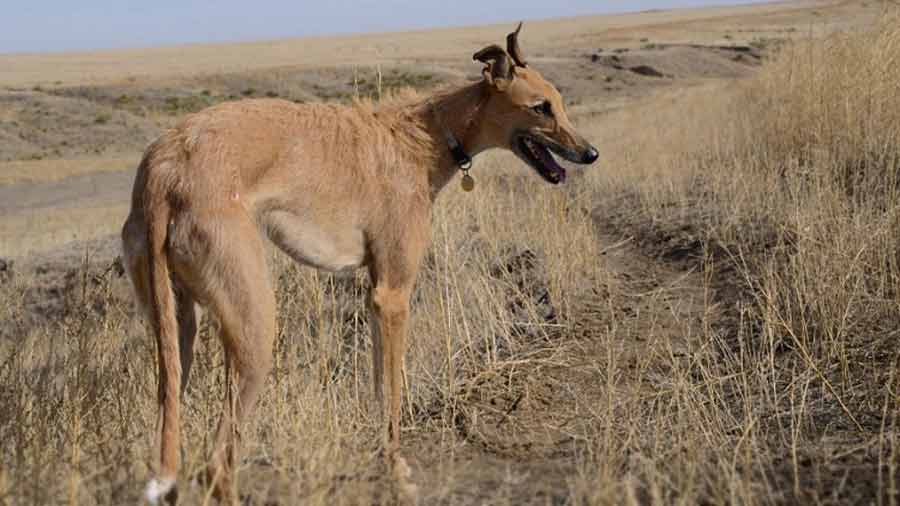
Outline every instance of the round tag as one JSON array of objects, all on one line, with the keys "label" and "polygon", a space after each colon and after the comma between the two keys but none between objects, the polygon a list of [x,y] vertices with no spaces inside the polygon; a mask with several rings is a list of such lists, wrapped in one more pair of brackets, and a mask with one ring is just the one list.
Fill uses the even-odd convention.
[{"label": "round tag", "polygon": [[468,192],[472,191],[474,189],[475,183],[474,179],[470,176],[468,174],[464,174],[461,180],[461,184],[463,191]]}]

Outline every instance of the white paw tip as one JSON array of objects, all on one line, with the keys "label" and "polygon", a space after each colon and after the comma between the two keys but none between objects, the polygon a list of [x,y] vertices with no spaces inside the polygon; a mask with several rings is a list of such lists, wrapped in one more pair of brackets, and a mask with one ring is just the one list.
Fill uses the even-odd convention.
[{"label": "white paw tip", "polygon": [[145,492],[146,501],[153,505],[157,505],[160,499],[165,495],[173,488],[175,481],[173,478],[166,478],[162,479],[152,479],[147,485]]}]

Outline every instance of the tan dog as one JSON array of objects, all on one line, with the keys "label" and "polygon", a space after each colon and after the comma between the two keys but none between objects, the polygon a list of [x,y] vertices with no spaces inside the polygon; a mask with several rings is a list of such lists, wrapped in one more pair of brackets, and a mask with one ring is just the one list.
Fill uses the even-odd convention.
[{"label": "tan dog", "polygon": [[566,173],[549,152],[586,165],[598,159],[597,151],[578,135],[567,117],[560,93],[523,60],[517,44],[518,29],[507,37],[507,50],[493,44],[473,56],[485,64],[483,81],[441,91],[430,97],[348,106],[324,104],[300,105],[280,100],[248,100],[221,104],[189,116],[149,146],[137,171],[130,214],[122,231],[125,262],[141,305],[146,308],[158,345],[158,468],[147,489],[148,500],[174,499],[179,452],[179,399],[188,381],[197,326],[195,306],[202,303],[220,320],[228,381],[237,388],[229,389],[207,474],[219,499],[235,502],[233,477],[239,422],[252,411],[271,367],[275,332],[275,299],[265,259],[263,235],[300,263],[332,271],[366,267],[371,277],[370,303],[372,315],[374,387],[385,425],[384,450],[397,478],[404,484],[408,469],[399,454],[401,383],[411,292],[429,240],[431,209],[439,192],[467,162],[467,158],[490,148],[510,149],[552,184],[563,181]]}]

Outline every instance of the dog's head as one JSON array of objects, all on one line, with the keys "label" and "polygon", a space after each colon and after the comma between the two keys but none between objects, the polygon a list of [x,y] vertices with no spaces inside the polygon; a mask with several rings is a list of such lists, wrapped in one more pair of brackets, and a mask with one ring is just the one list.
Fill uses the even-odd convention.
[{"label": "dog's head", "polygon": [[516,30],[508,35],[506,50],[497,45],[491,45],[474,54],[473,59],[486,64],[483,73],[490,95],[482,112],[481,135],[486,136],[491,145],[507,148],[532,167],[548,182],[557,184],[565,180],[566,172],[555,160],[553,154],[575,163],[592,164],[599,156],[597,150],[578,134],[568,117],[559,91],[538,72],[527,65],[519,47],[517,38],[522,26],[521,22]]}]

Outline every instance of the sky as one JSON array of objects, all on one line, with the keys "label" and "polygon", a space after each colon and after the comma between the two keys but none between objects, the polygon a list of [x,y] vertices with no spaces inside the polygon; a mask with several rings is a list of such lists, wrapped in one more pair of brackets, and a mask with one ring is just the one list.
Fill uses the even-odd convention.
[{"label": "sky", "polygon": [[243,41],[301,36],[389,31],[478,24],[579,15],[637,11],[649,9],[752,3],[752,0],[637,0],[631,1],[545,0],[288,0],[20,0],[7,5],[0,20],[0,53],[36,52],[138,47],[189,43]]}]

